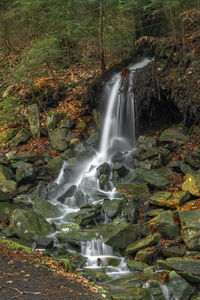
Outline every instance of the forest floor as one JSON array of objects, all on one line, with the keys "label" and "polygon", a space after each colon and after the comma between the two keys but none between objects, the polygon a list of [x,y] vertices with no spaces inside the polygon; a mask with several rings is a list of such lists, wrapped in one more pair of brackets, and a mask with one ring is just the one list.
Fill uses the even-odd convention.
[{"label": "forest floor", "polygon": [[51,259],[50,257],[46,256],[40,252],[28,252],[21,248],[13,249],[8,248],[4,243],[0,242],[0,299],[3,300],[13,299],[34,300],[43,300],[48,299],[57,300],[62,299],[73,300],[77,299],[84,300],[99,300],[104,298],[96,292],[98,292],[97,286],[93,286],[89,285],[88,281],[74,273],[67,272],[61,264]]}]

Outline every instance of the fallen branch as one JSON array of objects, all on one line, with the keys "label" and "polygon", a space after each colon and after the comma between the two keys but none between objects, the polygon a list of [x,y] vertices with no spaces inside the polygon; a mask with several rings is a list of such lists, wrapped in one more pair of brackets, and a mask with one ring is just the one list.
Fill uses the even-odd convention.
[{"label": "fallen branch", "polygon": [[10,287],[9,288],[18,292],[20,294],[12,297],[10,298],[17,298],[24,294],[29,294],[36,295],[43,294],[40,292],[33,292],[21,291],[16,288]]}]

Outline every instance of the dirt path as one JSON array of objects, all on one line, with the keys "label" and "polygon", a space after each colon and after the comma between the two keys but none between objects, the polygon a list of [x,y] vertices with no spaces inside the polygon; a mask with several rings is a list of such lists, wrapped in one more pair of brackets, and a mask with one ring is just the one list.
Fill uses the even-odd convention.
[{"label": "dirt path", "polygon": [[96,287],[91,287],[85,279],[73,273],[67,272],[64,269],[59,263],[54,261],[40,253],[28,253],[22,249],[9,249],[2,243],[0,243],[0,299],[3,300],[13,299],[36,300],[45,300],[49,299],[56,300],[66,300],[77,299],[84,300],[88,299],[93,300],[99,300],[104,299],[102,296],[96,293],[97,289]]}]

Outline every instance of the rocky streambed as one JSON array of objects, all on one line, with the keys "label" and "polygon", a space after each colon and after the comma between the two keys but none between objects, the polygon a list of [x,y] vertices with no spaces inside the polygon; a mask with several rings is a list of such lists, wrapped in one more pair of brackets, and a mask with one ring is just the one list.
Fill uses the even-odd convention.
[{"label": "rocky streambed", "polygon": [[[94,149],[98,142],[98,134],[95,134],[85,141],[77,141],[70,146],[63,146],[60,156],[53,158],[46,154],[19,154],[13,150],[0,159],[0,235],[37,249],[43,249],[55,258],[69,261],[71,269],[83,272],[90,280],[100,282],[114,299],[199,299],[200,265],[200,155],[199,128],[195,126],[191,132],[179,125],[151,135],[139,136],[137,143],[137,148],[127,153],[121,152],[117,147],[110,163],[105,162],[99,165],[96,171],[96,175],[99,183],[100,191],[95,188],[89,198],[82,188],[70,183],[72,177],[77,175],[83,166],[83,162],[94,155]],[[96,268],[87,268],[87,258],[84,254],[83,248],[93,241],[101,241],[106,245],[113,248],[112,253],[98,263]],[[122,261],[123,256],[129,271],[121,276],[111,276],[112,271],[119,266]],[[65,203],[73,197],[77,209],[65,214]],[[65,193],[61,193],[59,183],[63,175],[68,184]],[[63,163],[67,164],[67,168],[58,181],[58,176]],[[115,195],[109,197],[109,191],[116,186]],[[66,135],[66,126],[63,126],[61,132]],[[52,140],[60,137],[57,133]],[[57,139],[56,146],[60,144]]]}]

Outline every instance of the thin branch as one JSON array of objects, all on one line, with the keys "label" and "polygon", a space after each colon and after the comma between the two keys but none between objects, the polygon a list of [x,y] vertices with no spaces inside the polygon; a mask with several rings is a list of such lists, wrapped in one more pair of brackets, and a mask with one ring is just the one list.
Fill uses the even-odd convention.
[{"label": "thin branch", "polygon": [[11,287],[9,287],[9,288],[18,292],[20,294],[12,297],[10,298],[17,298],[23,295],[24,294],[26,294],[39,295],[43,293],[39,292],[34,292],[20,291],[19,289]]}]

